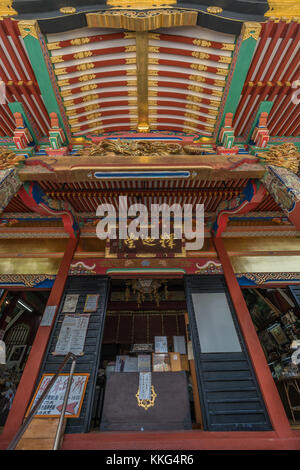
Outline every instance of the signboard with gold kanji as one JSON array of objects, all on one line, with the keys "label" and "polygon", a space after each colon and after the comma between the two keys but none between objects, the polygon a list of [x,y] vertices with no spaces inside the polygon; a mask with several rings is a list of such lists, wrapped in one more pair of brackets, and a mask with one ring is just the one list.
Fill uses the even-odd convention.
[{"label": "signboard with gold kanji", "polygon": [[185,243],[184,239],[176,239],[172,233],[169,235],[162,234],[159,239],[151,238],[150,236],[144,239],[140,238],[137,239],[132,236],[128,236],[127,239],[108,239],[106,247],[106,257],[119,258],[153,257],[175,257],[185,256]]}]

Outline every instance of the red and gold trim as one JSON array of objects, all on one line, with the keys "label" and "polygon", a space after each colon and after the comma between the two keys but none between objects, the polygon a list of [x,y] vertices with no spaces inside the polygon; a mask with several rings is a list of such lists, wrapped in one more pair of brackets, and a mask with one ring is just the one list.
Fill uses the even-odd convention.
[{"label": "red and gold trim", "polygon": [[203,60],[208,60],[220,63],[230,64],[232,59],[231,56],[217,55],[206,52],[200,51],[193,51],[185,49],[163,47],[157,46],[149,46],[148,50],[150,54],[151,53],[156,53],[176,55],[176,56],[180,55],[184,56],[193,57]]},{"label": "red and gold trim", "polygon": [[224,67],[217,67],[209,66],[202,64],[197,64],[192,62],[172,60],[159,58],[155,58],[151,57],[153,58],[149,58],[149,64],[156,65],[160,65],[169,66],[173,68],[186,68],[200,71],[204,71],[223,76],[227,76],[229,72],[229,69]]},{"label": "red and gold trim", "polygon": [[160,123],[161,124],[169,124],[173,125],[173,124],[180,128],[185,129],[184,132],[188,129],[188,133],[192,131],[197,133],[203,131],[208,134],[212,134],[214,130],[214,126],[207,126],[188,120],[172,118],[162,118],[160,117],[156,119],[151,119],[151,128],[156,129],[154,128],[159,128]]},{"label": "red and gold trim", "polygon": [[111,101],[94,104],[85,106],[78,107],[73,110],[67,110],[66,112],[67,116],[71,117],[77,115],[88,112],[99,111],[105,108],[118,107],[119,110],[121,106],[122,107],[136,107],[138,101],[134,100],[118,100],[116,101]]},{"label": "red and gold trim", "polygon": [[151,69],[153,70],[149,70],[148,75],[151,76],[156,76],[171,77],[193,81],[210,84],[213,85],[223,87],[225,86],[226,82],[225,80],[208,78],[200,75],[190,74],[179,72],[171,71],[159,70],[155,70]]},{"label": "red and gold trim", "polygon": [[235,43],[225,43],[190,37],[177,35],[173,35],[153,33],[149,33],[147,38],[154,40],[161,40],[171,42],[181,43],[195,45],[201,47],[217,49],[229,51],[233,51],[235,48]]},{"label": "red and gold trim", "polygon": [[80,46],[92,43],[122,39],[130,39],[135,38],[135,32],[120,32],[118,33],[107,34],[101,35],[89,36],[60,41],[56,42],[48,42],[47,44],[48,50],[52,51],[53,50],[57,50],[66,47],[76,46]]},{"label": "red and gold trim", "polygon": [[81,63],[77,65],[74,65],[66,67],[55,67],[55,73],[57,76],[69,74],[69,73],[89,71],[96,68],[109,67],[114,67],[120,65],[136,64],[136,58],[126,58],[122,59],[112,59],[85,63]]},{"label": "red and gold trim", "polygon": [[89,92],[94,90],[99,89],[110,87],[136,87],[136,80],[126,81],[128,80],[122,80],[124,81],[119,81],[107,82],[88,84],[81,87],[77,87],[64,90],[61,90],[61,95],[63,98],[83,92]]},{"label": "red and gold trim", "polygon": [[110,55],[131,52],[136,52],[136,45],[130,45],[128,46],[112,47],[110,48],[82,51],[74,53],[61,55],[51,55],[51,62],[54,64],[66,62],[73,60],[77,60],[105,55]]},{"label": "red and gold trim", "polygon": [[148,83],[149,87],[155,87],[176,88],[184,89],[198,93],[202,93],[214,96],[220,97],[224,94],[222,90],[218,90],[205,87],[201,87],[196,85],[188,84],[181,82],[165,81],[153,80],[149,80]]}]

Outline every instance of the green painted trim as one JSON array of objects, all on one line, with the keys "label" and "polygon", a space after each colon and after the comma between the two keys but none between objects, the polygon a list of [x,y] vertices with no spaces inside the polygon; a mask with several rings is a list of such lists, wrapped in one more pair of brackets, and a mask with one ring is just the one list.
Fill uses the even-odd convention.
[{"label": "green painted trim", "polygon": [[61,114],[60,108],[58,104],[55,92],[52,85],[45,59],[43,51],[39,40],[30,35],[26,35],[23,39],[37,82],[39,86],[44,103],[48,113],[55,112],[59,118],[59,122],[61,127],[64,131],[68,142],[67,134]]},{"label": "green painted trim", "polygon": [[269,101],[262,101],[259,106],[257,113],[251,127],[251,129],[246,139],[246,143],[249,143],[250,139],[258,121],[259,117],[262,112],[266,112],[269,114],[272,108],[273,104],[273,102]]},{"label": "green painted trim", "polygon": [[256,39],[251,36],[249,38],[242,40],[237,59],[234,70],[232,79],[228,93],[223,111],[221,122],[218,130],[217,137],[217,142],[219,142],[219,134],[224,124],[225,116],[228,113],[232,113],[234,117],[240,98],[241,94],[254,53],[257,43]]},{"label": "green painted trim", "polygon": [[11,102],[13,103],[8,103],[9,108],[12,113],[13,114],[17,112],[21,113],[22,116],[24,120],[24,122],[30,133],[36,145],[38,142],[38,140],[28,119],[22,103],[18,102]]}]

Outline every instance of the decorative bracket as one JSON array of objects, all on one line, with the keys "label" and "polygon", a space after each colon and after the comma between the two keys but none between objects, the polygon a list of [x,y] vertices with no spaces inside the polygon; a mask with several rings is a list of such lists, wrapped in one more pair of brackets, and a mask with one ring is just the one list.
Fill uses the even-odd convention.
[{"label": "decorative bracket", "polygon": [[216,237],[220,237],[226,228],[229,218],[232,215],[243,214],[249,212],[254,209],[257,205],[261,203],[266,193],[266,190],[263,184],[259,181],[253,180],[249,180],[241,195],[232,199],[229,201],[222,201],[219,206],[216,212],[216,218],[212,230],[215,236]]},{"label": "decorative bracket", "polygon": [[299,232],[300,230],[300,180],[298,176],[287,168],[272,166],[268,166],[267,171],[262,181],[265,186],[276,202],[294,225]]},{"label": "decorative bracket", "polygon": [[32,210],[42,215],[52,215],[61,216],[65,230],[69,234],[71,238],[76,238],[80,231],[78,222],[72,206],[68,202],[55,200],[48,197],[37,183],[32,183],[26,182],[23,187],[19,190],[19,194],[23,202]]}]

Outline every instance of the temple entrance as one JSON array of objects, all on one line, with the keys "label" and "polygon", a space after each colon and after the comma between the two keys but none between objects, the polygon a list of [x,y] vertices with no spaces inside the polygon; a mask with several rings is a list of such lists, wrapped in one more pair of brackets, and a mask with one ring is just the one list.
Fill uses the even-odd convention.
[{"label": "temple entrance", "polygon": [[[142,279],[130,280],[116,279],[111,281],[111,290],[106,315],[92,416],[92,429],[103,431],[124,431],[201,429],[201,415],[199,407],[199,399],[196,392],[197,388],[193,361],[188,350],[187,325],[187,311],[183,279]],[[141,380],[143,380],[144,388],[141,393]]]},{"label": "temple entrance", "polygon": [[299,299],[300,289],[298,285],[278,288],[245,288],[242,290],[258,336],[271,372],[276,385],[285,410],[292,427],[298,429],[300,428],[300,374],[299,370],[300,356],[300,316]]},{"label": "temple entrance", "polygon": [[4,350],[0,352],[0,431],[5,423],[24,369],[48,299],[50,291],[38,290],[30,291],[12,290],[10,291],[2,289],[0,292],[0,321],[1,339],[5,345]]}]

